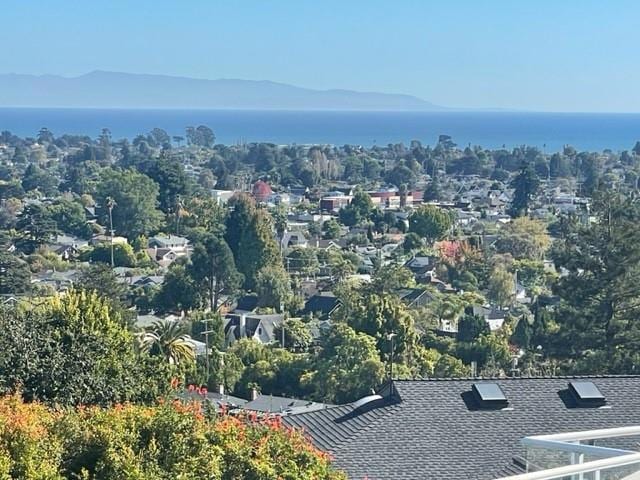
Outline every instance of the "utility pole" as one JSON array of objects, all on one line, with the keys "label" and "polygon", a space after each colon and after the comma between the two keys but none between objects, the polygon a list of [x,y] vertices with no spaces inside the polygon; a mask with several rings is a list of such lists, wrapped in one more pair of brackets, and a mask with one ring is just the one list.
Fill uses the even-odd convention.
[{"label": "utility pole", "polygon": [[112,270],[115,266],[114,259],[114,234],[112,214],[113,209],[117,204],[112,197],[106,197],[106,205],[108,209],[110,226],[110,248],[111,264]]},{"label": "utility pole", "polygon": [[205,325],[205,329],[202,333],[205,338],[205,349],[206,371],[206,381],[208,384],[210,373],[210,361],[209,360],[210,351],[208,335],[216,332],[212,330],[208,330],[208,323],[214,319],[208,318],[200,321]]},{"label": "utility pole", "polygon": [[395,333],[389,333],[388,335],[387,333],[387,338],[390,342],[390,370],[389,379],[393,381],[393,372],[394,350],[394,338],[398,335]]},{"label": "utility pole", "polygon": [[281,326],[281,348],[284,349],[285,347],[285,320],[283,319]]}]

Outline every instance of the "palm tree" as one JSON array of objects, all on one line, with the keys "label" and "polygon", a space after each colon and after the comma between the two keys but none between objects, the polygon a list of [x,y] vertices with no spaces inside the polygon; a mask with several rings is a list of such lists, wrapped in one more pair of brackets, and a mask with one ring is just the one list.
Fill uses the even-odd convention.
[{"label": "palm tree", "polygon": [[170,364],[175,365],[186,363],[190,363],[195,361],[195,346],[190,336],[184,333],[178,322],[162,320],[154,322],[147,332],[141,335],[140,340],[142,350],[147,351],[150,355],[161,356]]}]

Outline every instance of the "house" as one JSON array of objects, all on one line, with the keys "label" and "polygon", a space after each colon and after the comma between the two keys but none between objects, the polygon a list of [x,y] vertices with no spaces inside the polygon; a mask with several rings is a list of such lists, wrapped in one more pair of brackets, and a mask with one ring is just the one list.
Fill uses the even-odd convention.
[{"label": "house", "polygon": [[47,286],[56,291],[64,291],[72,288],[80,273],[80,271],[76,269],[72,269],[65,271],[49,271],[41,273],[34,277],[32,277],[31,283],[41,286]]},{"label": "house", "polygon": [[[353,479],[386,480],[489,480],[525,472],[527,462],[521,440],[527,436],[635,425],[640,424],[640,376],[574,377],[531,378],[398,380],[386,384],[375,394],[351,403],[299,414],[289,414],[281,418],[288,427],[303,428],[316,447],[329,453],[334,459],[334,465]],[[594,387],[603,397],[597,402],[583,401],[571,384],[581,382]],[[637,448],[633,437],[617,439],[616,448]]]},{"label": "house", "polygon": [[274,192],[269,184],[262,180],[258,180],[252,187],[252,194],[255,199],[257,203],[266,203]]},{"label": "house", "polygon": [[78,257],[81,249],[88,246],[88,241],[76,237],[65,235],[57,235],[53,241],[47,245],[47,248],[54,253],[60,258],[67,261]]},{"label": "house", "polygon": [[148,288],[157,287],[163,284],[165,279],[164,275],[143,275],[141,276],[133,276],[129,277],[130,284],[135,287],[139,287]]},{"label": "house", "polygon": [[236,192],[231,190],[225,190],[212,189],[210,192],[212,198],[220,205],[224,205],[228,202],[230,198],[234,196]]},{"label": "house", "polygon": [[244,295],[238,298],[234,311],[236,313],[251,313],[255,311],[258,307],[258,299],[257,295],[253,294],[247,294],[249,295]]},{"label": "house", "polygon": [[166,268],[174,262],[177,258],[188,256],[190,252],[189,240],[183,237],[172,235],[165,236],[159,235],[151,238],[148,243],[148,247],[146,251],[150,258],[160,266]]},{"label": "house", "polygon": [[91,238],[90,242],[89,242],[91,246],[95,246],[104,244],[108,245],[112,243],[115,245],[120,244],[128,244],[127,238],[120,236],[114,236],[112,237],[108,235],[104,234],[96,234]]},{"label": "house", "polygon": [[353,197],[349,195],[337,195],[333,196],[329,196],[323,197],[320,201],[320,207],[321,211],[332,212],[336,212],[342,208],[350,204]]},{"label": "house", "polygon": [[253,399],[243,405],[241,409],[262,413],[274,413],[286,415],[289,414],[303,413],[315,411],[330,407],[331,405],[304,400],[268,395],[256,394],[254,390]]},{"label": "house", "polygon": [[150,258],[160,266],[160,267],[167,268],[178,258],[185,255],[180,255],[172,249],[168,248],[155,248],[151,248],[145,249]]},{"label": "house", "polygon": [[215,411],[226,410],[242,408],[248,401],[242,398],[225,394],[222,385],[221,387],[221,392],[211,392],[201,393],[195,390],[187,390],[177,395],[177,398],[184,401],[194,401],[199,402],[203,401],[214,407]]},{"label": "house", "polygon": [[473,305],[473,314],[483,317],[487,323],[491,331],[494,331],[500,329],[504,323],[506,318],[506,312],[503,310],[496,307],[487,307],[479,305]]},{"label": "house", "polygon": [[285,231],[282,237],[281,242],[281,248],[285,249],[293,247],[308,247],[308,242],[303,232],[299,231]]},{"label": "house", "polygon": [[159,235],[155,236],[149,239],[148,244],[148,248],[170,249],[177,253],[182,253],[187,254],[189,247],[189,239],[179,236],[170,234],[169,236]]},{"label": "house", "polygon": [[319,294],[311,296],[305,303],[304,308],[299,313],[299,315],[310,315],[319,320],[328,320],[342,304],[340,300],[331,292],[323,292]]},{"label": "house", "polygon": [[403,265],[412,272],[417,282],[422,283],[427,283],[431,281],[431,274],[436,267],[437,257],[435,256],[414,256]]},{"label": "house", "polygon": [[284,322],[284,314],[278,314],[262,315],[241,313],[243,314],[231,314],[226,316],[224,320],[224,327],[225,345],[228,346],[243,338],[249,338],[264,344],[268,344],[277,340],[275,337],[275,327]]},{"label": "house", "polygon": [[402,288],[395,291],[398,296],[405,304],[408,308],[419,308],[425,306],[434,300],[434,294],[425,288]]}]

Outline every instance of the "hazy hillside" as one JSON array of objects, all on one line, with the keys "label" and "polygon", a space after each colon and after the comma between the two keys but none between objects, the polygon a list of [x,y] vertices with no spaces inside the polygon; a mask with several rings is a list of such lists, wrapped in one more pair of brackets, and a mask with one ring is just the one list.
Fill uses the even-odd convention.
[{"label": "hazy hillside", "polygon": [[233,109],[321,109],[366,110],[442,110],[442,108],[413,96],[342,90],[315,90],[267,81],[254,81],[230,79],[206,80],[158,75],[134,74],[96,71],[77,77],[70,78],[48,75],[39,76],[11,74],[0,75],[0,106],[53,107],[111,107],[134,108],[210,108]]}]

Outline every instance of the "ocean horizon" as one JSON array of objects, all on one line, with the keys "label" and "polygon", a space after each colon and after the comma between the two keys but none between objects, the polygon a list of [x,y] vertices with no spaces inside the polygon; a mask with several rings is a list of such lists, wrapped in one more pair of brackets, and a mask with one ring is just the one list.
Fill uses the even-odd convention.
[{"label": "ocean horizon", "polygon": [[138,134],[145,134],[155,127],[163,128],[171,135],[183,136],[186,126],[208,125],[214,132],[218,143],[231,144],[243,142],[271,142],[277,144],[304,144],[363,145],[367,147],[419,140],[425,145],[435,145],[439,135],[450,135],[459,146],[478,145],[488,148],[513,147],[523,145],[535,146],[550,152],[557,151],[568,144],[579,150],[600,151],[607,149],[619,151],[631,149],[640,138],[640,114],[624,113],[553,113],[519,112],[444,111],[432,112],[324,111],[236,110],[125,109],[65,108],[4,108],[0,109],[0,131],[7,130],[22,137],[36,136],[41,127],[46,127],[56,135],[69,134],[82,134],[96,138],[103,128],[109,128],[114,139],[127,138],[131,140]]}]

